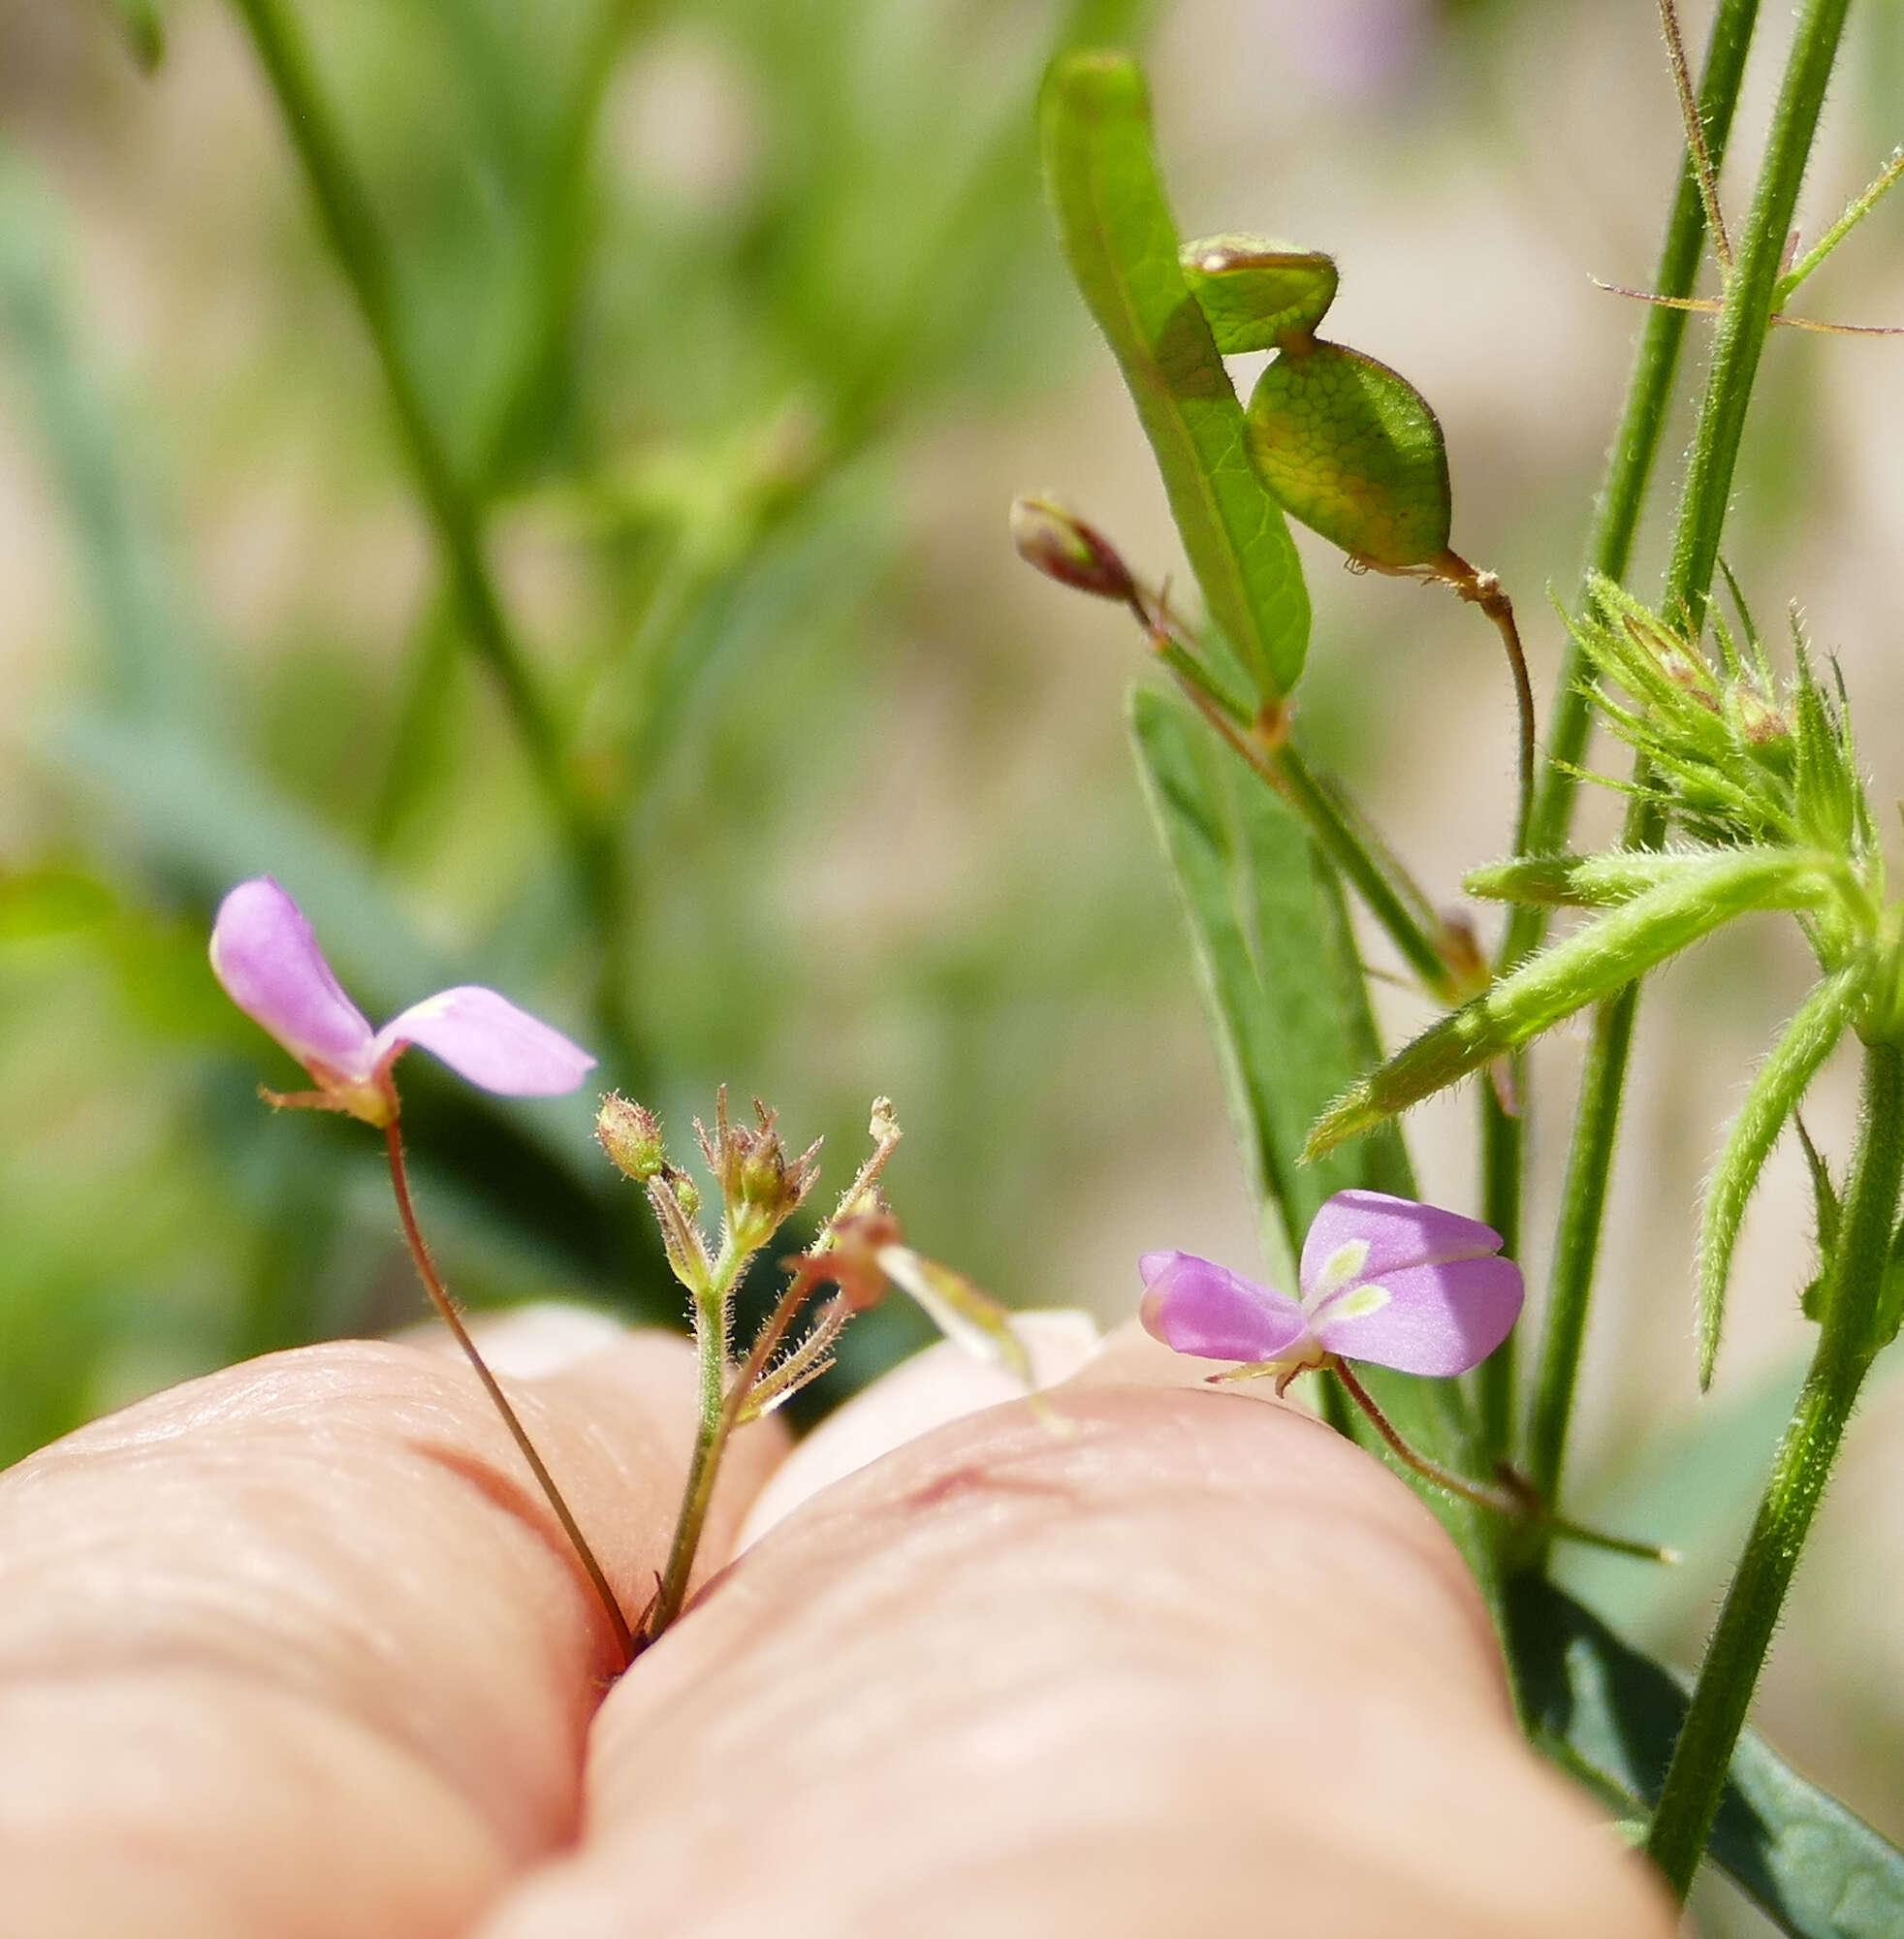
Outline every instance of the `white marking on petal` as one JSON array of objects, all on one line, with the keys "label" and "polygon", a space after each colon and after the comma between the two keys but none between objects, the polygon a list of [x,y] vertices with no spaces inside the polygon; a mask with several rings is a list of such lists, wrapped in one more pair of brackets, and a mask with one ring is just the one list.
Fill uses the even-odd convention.
[{"label": "white marking on petal", "polygon": [[1306,1312],[1314,1314],[1317,1308],[1346,1287],[1353,1286],[1360,1277],[1369,1256],[1370,1245],[1366,1239],[1352,1239],[1338,1247],[1323,1262],[1312,1285],[1305,1288],[1301,1302]]},{"label": "white marking on petal", "polygon": [[1390,1302],[1392,1295],[1388,1288],[1379,1284],[1364,1284],[1346,1293],[1335,1306],[1330,1316],[1332,1319],[1353,1319],[1363,1318],[1380,1310]]}]

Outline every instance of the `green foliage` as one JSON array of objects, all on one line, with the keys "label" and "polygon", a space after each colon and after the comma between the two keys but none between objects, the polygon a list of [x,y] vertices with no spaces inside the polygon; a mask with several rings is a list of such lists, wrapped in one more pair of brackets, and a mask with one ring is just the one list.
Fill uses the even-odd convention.
[{"label": "green foliage", "polygon": [[[1687,1681],[1631,1648],[1579,1604],[1545,1582],[1526,1575],[1509,1589],[1510,1645],[1526,1715],[1536,1742],[1625,1817],[1644,1823],[1658,1799],[1667,1760],[1687,1711]],[[1786,1933],[1796,1939],[1891,1939],[1904,1896],[1904,1857],[1862,1821],[1786,1764],[1755,1732],[1747,1730],[1734,1747],[1708,1854]]]},{"label": "green foliage", "polygon": [[1045,177],[1065,253],[1081,292],[1119,363],[1158,465],[1180,534],[1212,619],[1267,704],[1290,692],[1300,675],[1308,646],[1309,605],[1299,566],[1281,510],[1250,462],[1242,410],[1207,323],[1180,267],[1178,238],[1157,172],[1146,84],[1137,64],[1122,53],[1087,52],[1063,57],[1047,77],[1041,109]]},{"label": "green foliage", "polygon": [[1840,884],[1832,857],[1802,851],[1761,848],[1717,852],[1691,860],[1659,885],[1637,894],[1491,985],[1483,994],[1431,1028],[1335,1100],[1317,1122],[1306,1149],[1317,1157],[1454,1083],[1615,991],[1740,914],[1768,909],[1814,911],[1832,906]]}]

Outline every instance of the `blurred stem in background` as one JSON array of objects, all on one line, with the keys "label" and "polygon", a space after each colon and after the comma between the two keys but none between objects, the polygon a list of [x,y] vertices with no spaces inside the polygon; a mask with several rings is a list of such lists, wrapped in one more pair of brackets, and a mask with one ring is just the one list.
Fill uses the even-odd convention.
[{"label": "blurred stem in background", "polygon": [[[405,347],[393,263],[370,198],[353,166],[295,19],[281,0],[237,0],[299,155],[328,240],[347,278],[372,340],[403,443],[438,541],[456,607],[470,644],[493,677],[562,840],[581,900],[589,912],[597,954],[594,1015],[608,1078],[615,1084],[647,1090],[652,1077],[626,1006],[622,984],[629,934],[628,871],[611,821],[581,788],[566,751],[565,737],[509,619],[487,561],[478,489],[460,476],[430,418]],[[585,73],[578,106],[591,120],[629,9],[618,1],[609,10]],[[551,172],[560,193],[568,192],[587,153],[589,129],[584,127],[563,145],[575,160]],[[552,277],[549,317],[558,332],[574,283]],[[547,355],[546,339],[531,349],[538,374]],[[559,225],[551,223],[550,250],[562,250]]]}]

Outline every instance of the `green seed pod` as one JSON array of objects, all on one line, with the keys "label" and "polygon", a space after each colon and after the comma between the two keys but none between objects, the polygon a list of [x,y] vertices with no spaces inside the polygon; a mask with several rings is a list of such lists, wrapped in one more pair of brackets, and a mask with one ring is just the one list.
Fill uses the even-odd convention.
[{"label": "green seed pod", "polygon": [[1433,564],[1448,552],[1452,498],[1444,444],[1439,421],[1423,397],[1394,370],[1339,344],[1313,339],[1286,343],[1256,385],[1246,413],[1252,458],[1267,487],[1287,512],[1364,564],[1390,571]]},{"label": "green seed pod", "polygon": [[1180,251],[1181,269],[1208,322],[1220,353],[1230,354],[1276,348],[1291,337],[1309,335],[1328,309],[1339,286],[1336,267],[1331,257],[1256,236],[1222,235],[1187,242]]}]

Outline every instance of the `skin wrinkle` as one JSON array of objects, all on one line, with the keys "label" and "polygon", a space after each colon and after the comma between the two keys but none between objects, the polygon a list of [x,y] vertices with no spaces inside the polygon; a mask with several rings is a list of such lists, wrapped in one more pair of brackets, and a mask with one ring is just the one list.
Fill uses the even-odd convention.
[{"label": "skin wrinkle", "polygon": [[1671,1929],[1634,1863],[1615,1856],[1586,1806],[1517,1741],[1491,1632],[1450,1542],[1412,1496],[1376,1464],[1288,1409],[1233,1395],[1099,1387],[1060,1396],[1069,1435],[1054,1435],[1021,1406],[952,1424],[829,1488],[733,1565],[602,1708],[591,1748],[589,1822],[580,1853],[546,1869],[482,1930],[485,1939],[714,1939],[787,1926],[834,1935],[1209,1932],[1260,1927],[1266,1902],[1281,1906],[1289,1933],[1660,1935]]}]

